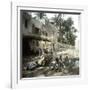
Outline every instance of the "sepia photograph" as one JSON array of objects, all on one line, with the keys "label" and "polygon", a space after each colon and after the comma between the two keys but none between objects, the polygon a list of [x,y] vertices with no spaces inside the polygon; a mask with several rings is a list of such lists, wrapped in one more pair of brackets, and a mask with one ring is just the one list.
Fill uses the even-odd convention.
[{"label": "sepia photograph", "polygon": [[51,11],[44,11],[24,10],[20,10],[20,27],[21,39],[20,37],[21,43],[21,62],[20,60],[21,68],[21,78],[27,78],[40,77],[44,77],[61,76],[66,76],[79,75],[80,73],[80,14],[78,13],[70,13]]}]

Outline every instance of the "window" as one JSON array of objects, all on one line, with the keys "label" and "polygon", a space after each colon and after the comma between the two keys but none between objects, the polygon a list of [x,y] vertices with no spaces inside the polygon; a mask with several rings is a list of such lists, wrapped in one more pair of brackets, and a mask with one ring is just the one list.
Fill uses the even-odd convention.
[{"label": "window", "polygon": [[25,28],[28,28],[28,21],[29,20],[25,19]]}]

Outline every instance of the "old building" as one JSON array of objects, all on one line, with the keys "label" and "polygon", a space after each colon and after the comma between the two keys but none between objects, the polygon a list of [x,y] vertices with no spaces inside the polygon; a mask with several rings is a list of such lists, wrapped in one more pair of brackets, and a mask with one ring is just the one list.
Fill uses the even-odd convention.
[{"label": "old building", "polygon": [[55,49],[57,41],[57,28],[49,22],[44,23],[43,24],[42,19],[31,18],[33,17],[30,15],[30,13],[23,11],[21,13],[21,29],[23,37],[22,44],[23,42],[23,55],[31,55],[30,51],[31,53],[32,51],[32,54],[37,52],[39,56],[40,55],[41,55],[42,50],[47,49],[48,51],[52,49]]}]

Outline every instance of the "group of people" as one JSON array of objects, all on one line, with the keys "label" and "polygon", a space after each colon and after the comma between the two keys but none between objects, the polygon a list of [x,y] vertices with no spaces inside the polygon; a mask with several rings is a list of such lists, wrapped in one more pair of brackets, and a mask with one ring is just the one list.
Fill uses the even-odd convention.
[{"label": "group of people", "polygon": [[66,68],[69,63],[69,59],[67,55],[63,60],[62,56],[61,54],[59,58],[55,58],[50,62],[49,66],[51,70],[55,70],[58,71],[56,70],[61,71],[65,68]]}]

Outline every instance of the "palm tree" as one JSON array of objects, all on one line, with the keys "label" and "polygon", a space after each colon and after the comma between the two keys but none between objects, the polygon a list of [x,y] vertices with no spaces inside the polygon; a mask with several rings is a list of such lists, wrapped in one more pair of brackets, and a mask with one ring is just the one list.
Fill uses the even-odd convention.
[{"label": "palm tree", "polygon": [[41,19],[45,17],[43,16],[45,16],[47,15],[43,12],[38,12],[37,11],[36,16]]},{"label": "palm tree", "polygon": [[59,36],[58,41],[61,42],[62,42],[63,38],[63,27],[62,26],[63,22],[63,18],[61,17],[64,15],[60,13],[56,15],[51,19],[53,19],[55,24],[59,31]]}]

